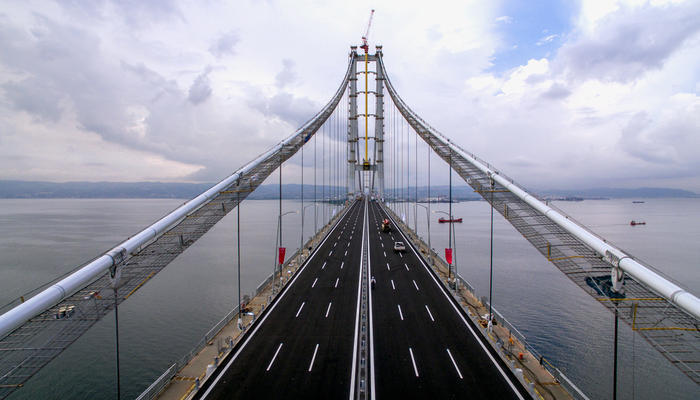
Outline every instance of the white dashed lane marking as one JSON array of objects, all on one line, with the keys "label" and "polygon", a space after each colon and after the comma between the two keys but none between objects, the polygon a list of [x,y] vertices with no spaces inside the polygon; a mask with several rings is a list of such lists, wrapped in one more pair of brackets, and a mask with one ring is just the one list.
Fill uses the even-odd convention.
[{"label": "white dashed lane marking", "polygon": [[279,352],[282,347],[283,343],[280,343],[275,353],[266,370],[267,371],[269,371],[271,368]]},{"label": "white dashed lane marking", "polygon": [[413,353],[411,348],[409,348],[409,350],[410,354],[414,369],[415,375],[417,377],[419,377],[419,375],[417,367]]},{"label": "white dashed lane marking", "polygon": [[306,302],[302,302],[302,303],[296,314],[295,318],[298,317],[305,303]]},{"label": "white dashed lane marking", "polygon": [[425,305],[426,310],[431,320],[432,321],[434,322],[435,321],[432,314],[429,309],[427,305]]}]

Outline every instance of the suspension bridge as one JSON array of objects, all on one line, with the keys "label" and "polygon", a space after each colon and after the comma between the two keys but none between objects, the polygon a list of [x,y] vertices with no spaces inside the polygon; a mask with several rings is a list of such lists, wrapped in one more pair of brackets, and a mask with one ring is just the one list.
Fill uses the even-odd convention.
[{"label": "suspension bridge", "polygon": [[[274,269],[247,303],[242,302],[240,286],[240,238],[238,245],[238,304],[206,337],[201,347],[166,371],[140,398],[165,397],[181,371],[204,357],[206,370],[187,380],[182,398],[227,398],[249,396],[258,398],[307,397],[366,399],[394,397],[458,397],[465,393],[477,398],[587,398],[576,385],[518,338],[517,329],[498,317],[489,298],[477,299],[469,282],[454,269],[452,197],[453,180],[461,179],[489,204],[491,222],[498,213],[555,268],[612,313],[616,328],[621,320],[692,381],[700,385],[699,318],[700,302],[696,296],[528,191],[493,166],[458,145],[424,121],[402,100],[389,78],[380,45],[372,55],[364,45],[364,55],[351,46],[347,68],[337,91],[321,110],[295,132],[212,187],[107,252],[3,308],[0,317],[0,399],[21,393],[32,377],[108,314],[115,314],[117,394],[120,398],[118,306],[190,247],[231,211],[240,212],[239,205],[268,178],[278,173],[280,186]],[[301,173],[301,222],[307,207],[313,206],[315,234],[305,242],[303,234],[296,252],[288,255],[283,245],[282,181],[293,156],[300,157],[302,168],[314,160],[313,193],[304,193],[304,177]],[[443,258],[405,221],[411,212],[415,223],[421,206],[431,215],[430,154],[442,160],[449,171],[449,243]],[[418,204],[418,170],[427,170],[427,202]],[[201,348],[216,341],[217,349],[211,357],[201,355]],[[615,359],[612,380],[617,378],[617,335],[610,355]],[[428,158],[418,158],[419,142],[427,148]],[[612,398],[619,386],[614,381]]]}]

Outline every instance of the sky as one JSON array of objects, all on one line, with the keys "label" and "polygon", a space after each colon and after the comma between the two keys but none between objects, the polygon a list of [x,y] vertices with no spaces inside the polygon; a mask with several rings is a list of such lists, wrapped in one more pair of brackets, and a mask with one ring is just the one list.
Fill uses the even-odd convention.
[{"label": "sky", "polygon": [[112,0],[5,1],[0,5],[0,180],[217,182],[294,131],[328,101],[342,81],[350,45],[358,45],[371,9],[376,9],[369,45],[382,44],[388,73],[400,96],[425,120],[466,149],[483,158],[525,186],[535,189],[597,187],[672,187],[700,192],[700,1],[631,0],[575,1],[309,1],[246,1]]}]

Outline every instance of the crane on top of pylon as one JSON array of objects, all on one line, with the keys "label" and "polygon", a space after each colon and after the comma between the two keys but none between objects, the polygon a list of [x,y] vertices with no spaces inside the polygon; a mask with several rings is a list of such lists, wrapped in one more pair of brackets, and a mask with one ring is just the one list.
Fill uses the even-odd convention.
[{"label": "crane on top of pylon", "polygon": [[368,53],[368,48],[369,48],[368,44],[368,40],[369,32],[371,27],[373,16],[375,11],[376,10],[372,9],[370,15],[368,23],[364,34],[362,37],[362,46],[359,48],[364,49],[365,53]]}]

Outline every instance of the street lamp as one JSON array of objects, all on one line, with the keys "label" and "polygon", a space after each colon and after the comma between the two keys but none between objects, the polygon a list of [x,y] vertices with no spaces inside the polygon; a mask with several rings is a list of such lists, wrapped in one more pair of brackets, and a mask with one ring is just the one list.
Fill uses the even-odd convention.
[{"label": "street lamp", "polygon": [[[434,210],[433,213],[439,213],[444,214],[448,216],[448,220],[449,226],[448,231],[450,234],[449,247],[454,253],[455,275],[455,289],[457,289],[457,265],[456,261],[457,257],[456,253],[456,249],[453,249],[452,245],[453,237],[456,244],[456,237],[454,228],[454,224],[452,216],[448,213],[444,211],[438,210]],[[451,277],[451,270],[452,264],[447,264],[449,265],[448,272],[448,283]]]},{"label": "street lamp", "polygon": [[[277,226],[276,233],[277,231],[276,246],[277,250],[282,247],[282,236],[280,228],[281,222],[281,218],[289,214],[296,214],[298,211],[289,211],[278,216]],[[275,293],[275,287],[274,283],[275,279],[277,266],[278,262],[277,258],[279,253],[275,255],[275,261],[273,265],[273,271],[272,282],[273,286],[272,290],[274,296]],[[280,269],[280,285],[281,283],[281,277],[282,273],[281,268],[283,260],[279,263]]]},{"label": "street lamp", "polygon": [[303,244],[304,230],[305,209],[309,207],[316,206],[316,204],[310,204],[302,207],[301,216],[301,225],[300,246],[300,257],[303,252],[303,248],[304,242]]},{"label": "street lamp", "polygon": [[428,236],[429,256],[431,267],[434,265],[432,255],[431,239],[430,232],[430,225],[429,210],[427,206],[420,204],[416,203],[417,206],[423,207],[426,211],[427,226]]}]

